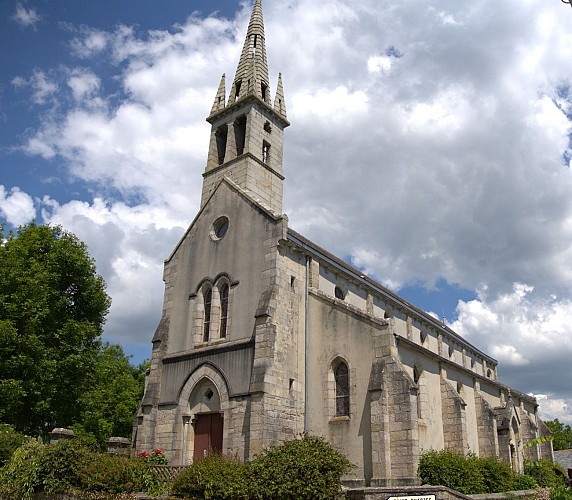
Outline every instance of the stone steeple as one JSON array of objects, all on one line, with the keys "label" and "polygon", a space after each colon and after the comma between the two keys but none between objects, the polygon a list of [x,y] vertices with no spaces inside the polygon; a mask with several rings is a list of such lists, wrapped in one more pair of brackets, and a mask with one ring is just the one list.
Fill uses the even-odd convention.
[{"label": "stone steeple", "polygon": [[266,103],[270,103],[268,67],[265,42],[264,26],[262,12],[261,0],[256,0],[254,5],[240,59],[237,68],[235,77],[232,86],[229,98],[229,104],[249,95],[255,95],[260,98]]},{"label": "stone steeple", "polygon": [[282,167],[283,145],[283,129],[288,126],[282,79],[279,74],[274,106],[271,101],[261,0],[255,0],[243,48],[229,96],[226,102],[225,74],[221,79],[210,114],[207,120],[212,125],[208,159],[204,175],[201,207],[205,204],[222,178],[227,177],[267,208],[277,214],[282,214],[282,190],[284,177]]}]

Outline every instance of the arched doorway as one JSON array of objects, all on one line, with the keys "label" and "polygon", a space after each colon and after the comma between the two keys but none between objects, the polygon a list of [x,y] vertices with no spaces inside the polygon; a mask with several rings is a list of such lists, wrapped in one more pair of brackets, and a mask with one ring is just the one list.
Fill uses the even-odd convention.
[{"label": "arched doorway", "polygon": [[192,459],[195,460],[214,452],[221,452],[223,448],[223,435],[224,419],[221,410],[221,402],[219,393],[215,384],[208,377],[204,377],[197,384],[192,391],[189,400],[189,407],[192,418],[192,423],[194,431],[192,437]]}]

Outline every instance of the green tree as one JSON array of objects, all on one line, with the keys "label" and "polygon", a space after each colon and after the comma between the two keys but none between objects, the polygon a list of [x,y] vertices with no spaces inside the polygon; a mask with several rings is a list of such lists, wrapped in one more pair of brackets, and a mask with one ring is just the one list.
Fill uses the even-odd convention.
[{"label": "green tree", "polygon": [[145,362],[136,367],[131,365],[129,357],[125,355],[121,346],[108,343],[104,343],[96,358],[95,369],[89,389],[80,396],[79,405],[82,409],[79,423],[72,427],[80,436],[87,434],[93,436],[101,446],[104,446],[110,436],[130,437],[133,424],[133,416],[143,395],[147,363]]},{"label": "green tree", "polygon": [[545,423],[550,430],[552,434],[553,450],[564,450],[572,448],[572,429],[570,425],[561,423],[558,419],[551,421],[546,421]]},{"label": "green tree", "polygon": [[96,272],[95,263],[88,253],[85,245],[74,235],[57,226],[31,224],[18,228],[17,233],[0,231],[0,420],[13,425],[17,431],[35,435],[44,434],[56,426],[68,426],[79,419],[81,408],[77,403],[83,394],[95,368],[95,361],[100,348],[99,340],[110,303],[104,280]]}]

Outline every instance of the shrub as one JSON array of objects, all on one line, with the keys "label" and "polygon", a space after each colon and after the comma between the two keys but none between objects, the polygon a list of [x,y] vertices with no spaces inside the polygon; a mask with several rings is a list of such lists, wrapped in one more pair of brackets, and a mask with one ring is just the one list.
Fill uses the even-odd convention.
[{"label": "shrub", "polygon": [[137,459],[129,459],[97,453],[93,453],[88,461],[84,462],[79,472],[81,480],[80,487],[86,491],[118,493],[145,492],[151,494],[159,494],[163,492],[162,484],[156,477],[150,464],[143,460]]},{"label": "shrub", "polygon": [[518,491],[519,490],[524,490],[535,489],[539,487],[538,483],[533,477],[526,474],[522,474],[516,476],[514,489]]},{"label": "shrub", "polygon": [[195,461],[178,475],[173,484],[172,492],[187,498],[208,499],[249,499],[249,485],[247,481],[247,465],[234,458],[217,454],[213,454]]},{"label": "shrub", "polygon": [[496,457],[489,458],[485,458],[477,459],[479,463],[479,467],[483,476],[486,492],[490,493],[497,492],[504,492],[517,489],[516,484],[517,475],[512,470],[510,466]]},{"label": "shrub", "polygon": [[572,500],[572,489],[564,485],[560,485],[555,487],[550,490],[550,500]]},{"label": "shrub", "polygon": [[561,486],[565,484],[566,472],[558,465],[549,460],[543,459],[541,460],[525,462],[524,472],[535,479],[539,486],[544,487],[552,488]]},{"label": "shrub", "polygon": [[342,475],[350,470],[352,466],[348,459],[341,453],[333,448],[322,438],[306,435],[299,439],[288,441],[279,446],[271,447],[250,463],[249,470],[253,488],[252,498],[261,499],[333,499],[340,493],[340,479]]},{"label": "shrub", "polygon": [[88,458],[90,454],[89,449],[80,442],[73,440],[64,440],[52,445],[46,446],[39,460],[39,487],[46,493],[62,493],[80,485],[80,478],[78,472],[82,465]]},{"label": "shrub", "polygon": [[23,500],[31,498],[33,492],[40,489],[40,462],[46,447],[40,440],[28,438],[24,444],[14,451],[10,459],[0,471],[0,497],[8,499]]},{"label": "shrub", "polygon": [[141,459],[128,459],[92,452],[79,441],[62,441],[53,445],[44,445],[39,440],[30,439],[13,453],[12,457],[0,471],[0,497],[14,500],[30,499],[33,492],[56,493],[83,490],[88,497],[90,492],[103,492],[115,494],[137,492],[143,492],[153,495],[165,494],[166,486],[155,476],[152,465]]},{"label": "shrub", "polygon": [[2,467],[10,458],[15,450],[22,445],[25,439],[24,435],[17,432],[15,430],[10,424],[0,424],[0,467]]},{"label": "shrub", "polygon": [[433,450],[423,454],[421,457],[418,470],[418,474],[424,484],[439,485],[445,486],[456,490],[465,494],[473,494],[486,493],[487,491],[485,480],[479,468],[478,460],[473,454],[466,457],[450,450],[434,451]]}]

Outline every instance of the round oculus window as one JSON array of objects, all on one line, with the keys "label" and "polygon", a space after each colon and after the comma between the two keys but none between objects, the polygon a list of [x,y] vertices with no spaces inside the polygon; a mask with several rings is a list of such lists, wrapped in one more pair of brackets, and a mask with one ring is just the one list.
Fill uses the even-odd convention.
[{"label": "round oculus window", "polygon": [[226,234],[228,230],[229,226],[229,220],[226,216],[222,216],[217,218],[213,224],[212,230],[211,232],[211,236],[213,240],[219,240],[223,238]]}]

